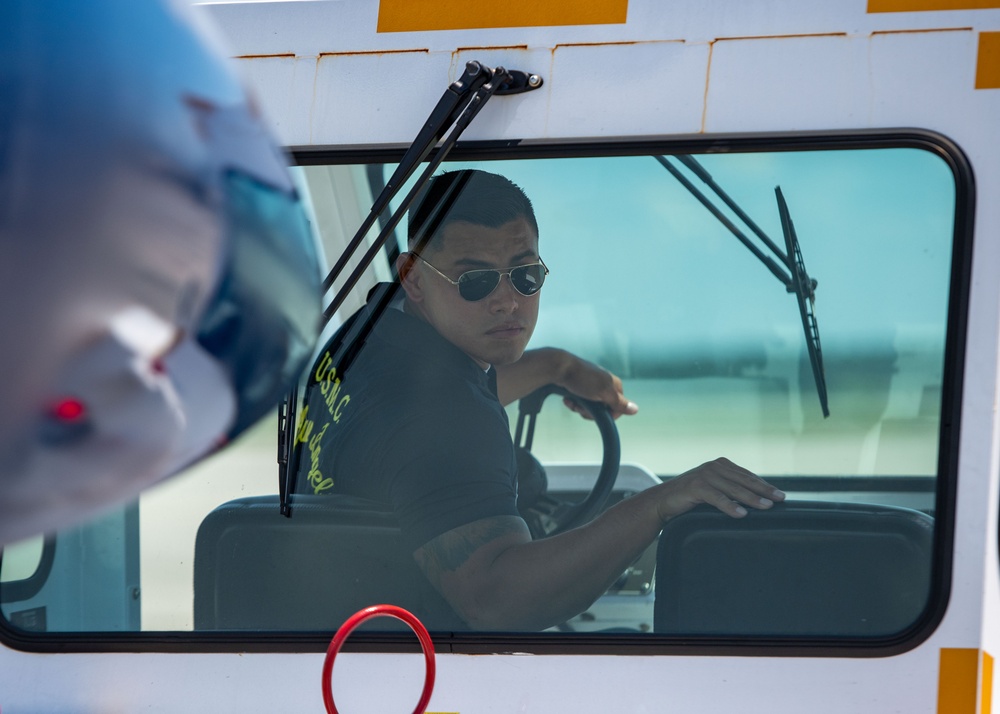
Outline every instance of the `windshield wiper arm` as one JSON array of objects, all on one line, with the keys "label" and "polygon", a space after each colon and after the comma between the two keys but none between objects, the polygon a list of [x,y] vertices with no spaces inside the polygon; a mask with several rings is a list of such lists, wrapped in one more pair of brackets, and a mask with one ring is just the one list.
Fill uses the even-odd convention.
[{"label": "windshield wiper arm", "polygon": [[[470,62],[486,71],[488,79],[479,85],[474,94],[461,109],[451,132],[445,139],[405,198],[382,227],[380,233],[325,310],[321,322],[321,330],[327,324],[384,245],[407,210],[419,195],[425,183],[437,169],[457,142],[462,133],[493,94],[519,93],[541,86],[541,77],[499,67],[492,70],[476,62]],[[377,200],[365,223],[345,250],[324,284],[332,284],[339,276],[350,257],[362,241],[366,232],[374,223],[379,212],[378,205],[385,207],[400,188],[402,181],[397,179],[397,174],[409,177],[417,166],[405,167],[401,164]],[[433,148],[432,143],[422,152],[414,151],[406,152],[423,160]]]},{"label": "windshield wiper arm", "polygon": [[402,185],[425,159],[455,122],[469,101],[470,95],[491,79],[493,73],[489,68],[476,61],[467,62],[464,74],[456,81],[449,85],[401,160],[394,172],[373,204],[367,217],[324,280],[322,286],[324,293],[330,288],[379,216],[399,190]]},{"label": "windshield wiper arm", "polygon": [[[676,158],[713,190],[713,191],[766,246],[787,265],[787,256],[720,186],[716,183],[709,173],[692,155],[677,155]],[[789,287],[789,283],[786,279],[782,281]]]},{"label": "windshield wiper arm", "polygon": [[760,260],[785,287],[788,292],[796,294],[808,352],[823,415],[829,417],[828,400],[818,326],[814,313],[815,293],[817,281],[809,277],[805,269],[801,251],[787,207],[779,187],[775,188],[786,247],[784,251],[769,238],[766,234],[713,179],[693,156],[677,154],[676,158],[710,188],[779,260],[780,264],[762,250],[677,168],[664,156],[653,156],[693,196]]},{"label": "windshield wiper arm", "polygon": [[[758,258],[787,289],[791,289],[791,276],[778,263],[765,253],[748,237],[710,200],[680,171],[668,161],[664,155],[653,157],[670,173],[745,246]],[[709,175],[698,165],[700,171],[692,170],[709,184],[729,206],[730,198],[723,195]],[[787,257],[769,238],[764,243],[780,258],[782,264],[787,264]],[[745,214],[741,211],[735,211],[756,234],[760,230],[753,222],[743,217]],[[676,157],[682,161],[687,158],[694,162],[690,157]],[[763,235],[762,231],[757,235]]]}]

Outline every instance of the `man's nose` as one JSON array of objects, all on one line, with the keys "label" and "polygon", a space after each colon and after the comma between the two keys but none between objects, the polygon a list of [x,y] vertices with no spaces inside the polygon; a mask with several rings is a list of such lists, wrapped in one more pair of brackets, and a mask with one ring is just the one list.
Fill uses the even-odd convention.
[{"label": "man's nose", "polygon": [[490,296],[491,302],[490,308],[494,311],[499,311],[512,312],[518,308],[519,300],[521,296],[514,288],[511,282],[509,274],[500,276],[500,282]]}]

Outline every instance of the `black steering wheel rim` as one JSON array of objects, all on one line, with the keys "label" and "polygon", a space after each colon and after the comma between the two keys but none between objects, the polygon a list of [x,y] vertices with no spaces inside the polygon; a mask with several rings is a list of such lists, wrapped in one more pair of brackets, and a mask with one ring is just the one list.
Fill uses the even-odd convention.
[{"label": "black steering wheel rim", "polygon": [[586,410],[592,417],[601,435],[603,450],[602,462],[595,482],[589,494],[581,501],[565,505],[553,518],[556,522],[555,528],[546,532],[547,537],[567,531],[589,522],[603,510],[610,496],[617,478],[620,464],[620,439],[615,421],[608,407],[602,403],[585,399],[554,385],[547,385],[520,399],[515,442],[530,452],[533,437],[534,421],[547,397],[557,395],[567,398]]}]

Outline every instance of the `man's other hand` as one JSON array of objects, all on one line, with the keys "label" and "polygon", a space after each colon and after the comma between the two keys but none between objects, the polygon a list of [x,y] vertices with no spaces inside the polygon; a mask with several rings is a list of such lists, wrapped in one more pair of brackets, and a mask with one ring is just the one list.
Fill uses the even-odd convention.
[{"label": "man's other hand", "polygon": [[759,510],[764,510],[785,499],[785,494],[751,472],[725,458],[718,458],[692,469],[652,489],[657,495],[656,508],[661,524],[674,517],[683,513],[700,504],[708,504],[735,518],[741,518],[747,515],[747,507]]}]

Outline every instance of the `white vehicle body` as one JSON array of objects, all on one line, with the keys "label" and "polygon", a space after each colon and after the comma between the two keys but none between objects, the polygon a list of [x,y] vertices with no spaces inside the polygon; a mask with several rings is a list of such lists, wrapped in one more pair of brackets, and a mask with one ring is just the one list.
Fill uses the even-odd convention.
[{"label": "white vehicle body", "polygon": [[[428,712],[766,712],[774,714],[865,712],[984,714],[1000,703],[1000,676],[994,676],[994,658],[1000,654],[1000,555],[997,542],[1000,483],[1000,201],[1000,3],[897,0],[847,0],[816,4],[761,0],[738,3],[631,0],[480,5],[369,0],[350,2],[301,1],[210,4],[198,8],[216,22],[280,141],[301,158],[313,150],[398,153],[417,133],[438,96],[470,60],[540,75],[545,84],[530,93],[492,99],[462,138],[466,142],[505,142],[516,147],[656,139],[701,146],[741,137],[790,145],[801,137],[919,132],[955,145],[974,175],[971,256],[961,361],[960,426],[956,439],[953,513],[937,516],[953,530],[944,559],[951,572],[934,574],[945,583],[941,613],[920,636],[889,650],[776,647],[719,648],[679,645],[645,655],[636,648],[517,652],[486,642],[479,649],[443,646],[437,656],[437,682]],[[204,645],[163,634],[157,645],[125,645],[83,631],[36,647],[28,640],[0,644],[0,712],[323,711],[319,679],[324,655],[311,643]],[[342,712],[410,712],[419,692],[423,664],[414,653],[349,652],[339,658],[333,686]],[[171,528],[172,495],[164,495],[155,507],[141,507]],[[345,225],[360,224],[361,214],[340,218]],[[206,511],[219,502],[206,495]]]}]

